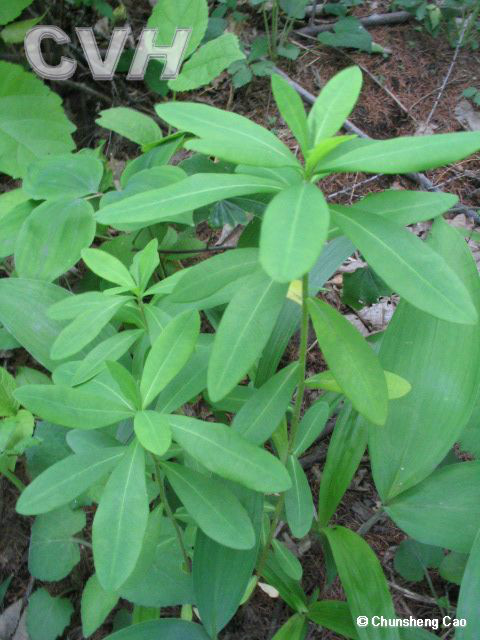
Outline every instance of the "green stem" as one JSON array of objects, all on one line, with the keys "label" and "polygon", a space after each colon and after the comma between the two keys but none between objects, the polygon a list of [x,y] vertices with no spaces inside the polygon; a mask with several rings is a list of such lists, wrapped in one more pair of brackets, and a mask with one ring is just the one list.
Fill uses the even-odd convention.
[{"label": "green stem", "polygon": [[279,9],[278,0],[275,0],[272,10],[272,57],[275,62],[277,56],[278,36],[279,38],[278,29],[279,13]]},{"label": "green stem", "polygon": [[[309,282],[308,273],[303,277],[302,284],[302,314],[300,330],[299,371],[299,379],[295,404],[289,437],[289,452],[292,453],[293,445],[300,421],[301,411],[304,397],[307,354],[308,332],[308,321],[309,319],[307,305]],[[285,499],[284,493],[282,493],[277,502],[266,543],[263,550],[257,565],[257,574],[260,576],[264,570],[270,547],[275,536],[276,531],[284,505]]]},{"label": "green stem", "polygon": [[289,449],[291,453],[300,422],[301,411],[304,397],[308,338],[308,312],[307,303],[309,283],[308,274],[303,277],[302,284],[302,313],[300,335],[299,360],[299,381],[290,432],[289,443]]},{"label": "green stem", "polygon": [[1,473],[21,492],[25,491],[26,486],[14,473],[8,470],[5,470]]},{"label": "green stem", "polygon": [[263,4],[262,11],[264,22],[265,29],[267,40],[269,55],[270,58],[273,58],[273,54],[272,45],[271,35],[269,26],[267,13],[264,5]]},{"label": "green stem", "polygon": [[174,527],[179,547],[183,556],[186,569],[191,574],[191,562],[186,549],[183,538],[183,534],[171,508],[166,494],[165,487],[159,463],[155,456],[152,455],[155,466],[155,474],[159,490],[160,497],[165,509],[167,515]]}]

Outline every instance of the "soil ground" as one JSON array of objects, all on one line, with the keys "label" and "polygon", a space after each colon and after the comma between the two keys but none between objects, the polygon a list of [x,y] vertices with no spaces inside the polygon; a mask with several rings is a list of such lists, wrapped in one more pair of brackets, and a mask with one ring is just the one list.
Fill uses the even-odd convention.
[{"label": "soil ground", "polygon": [[[388,57],[328,48],[294,33],[292,39],[303,51],[296,62],[280,61],[280,67],[313,95],[336,72],[356,62],[364,69],[364,89],[351,120],[371,137],[378,139],[418,133],[427,121],[443,81],[452,62],[454,51],[443,37],[433,38],[420,30],[416,22],[369,29],[375,41],[393,52]],[[143,83],[128,83],[119,78],[111,83],[94,83],[85,69],[81,69],[72,83],[55,83],[52,87],[63,96],[68,114],[77,126],[76,140],[79,146],[94,146],[102,139],[107,139],[107,153],[113,163],[123,162],[136,153],[136,149],[117,136],[109,136],[93,123],[99,111],[110,106],[130,106],[151,113],[158,97],[149,93]],[[0,579],[14,575],[6,600],[7,605],[26,596],[37,584],[30,579],[27,567],[30,521],[15,514],[16,490],[3,480],[0,484]],[[440,613],[428,581],[413,584],[405,582],[394,570],[392,560],[396,548],[405,535],[386,517],[372,525],[365,537],[379,557],[390,584],[398,614],[422,618],[437,617]],[[210,87],[188,97],[242,114],[265,126],[273,126],[279,136],[295,151],[296,144],[279,117],[272,99],[267,78],[257,78],[247,87],[234,92],[225,73]],[[236,615],[221,636],[226,640],[268,640],[291,613],[282,602],[257,589],[253,598]],[[429,124],[435,133],[462,130],[455,116],[455,108],[464,89],[480,83],[480,53],[461,49],[450,77]],[[366,455],[335,516],[338,522],[356,531],[371,518],[379,504]],[[480,207],[480,159],[478,155],[444,169],[428,172],[428,176],[435,185],[457,194],[462,203],[473,209]],[[344,598],[338,579],[329,588],[325,588],[325,569],[320,544],[314,538],[293,542],[283,528],[279,535],[300,557],[304,570],[304,585],[308,594],[319,588],[324,598]],[[418,188],[406,179],[394,176],[374,178],[360,174],[344,174],[326,179],[322,185],[325,195],[341,192],[332,201],[350,203],[369,192],[388,188]],[[78,603],[82,586],[92,570],[91,558],[84,549],[81,562],[67,580],[48,588],[54,593],[69,591],[69,596]],[[326,437],[309,452],[308,472],[312,487],[317,491],[328,442]],[[75,24],[91,24],[92,15],[87,12],[58,13],[51,9],[53,23],[72,31]],[[143,26],[150,10],[148,2],[125,2],[133,26]],[[431,572],[434,593],[456,602],[458,588]],[[352,314],[340,302],[342,275],[340,271],[331,279],[329,299],[344,312]],[[242,39],[251,40],[261,28],[261,21],[253,14],[240,28]],[[0,351],[1,364],[13,369],[28,359],[25,353]],[[354,11],[358,16],[389,10],[386,2],[367,2]],[[321,356],[312,341],[308,364],[310,376],[323,368]],[[333,640],[341,637],[312,625],[308,640]],[[71,627],[63,635],[64,640],[80,640],[82,636],[79,618],[73,618]],[[455,222],[473,229],[476,223],[462,214]],[[17,184],[8,178],[0,181],[0,192],[9,190]],[[99,640],[111,630],[111,618],[93,638]],[[286,361],[295,357],[297,346],[294,339],[286,354]],[[307,395],[307,405],[313,399]]]}]

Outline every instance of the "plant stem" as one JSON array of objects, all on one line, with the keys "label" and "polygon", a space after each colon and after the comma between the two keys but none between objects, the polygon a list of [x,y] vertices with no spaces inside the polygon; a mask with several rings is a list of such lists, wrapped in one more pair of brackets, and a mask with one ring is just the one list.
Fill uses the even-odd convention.
[{"label": "plant stem", "polygon": [[158,461],[155,456],[152,455],[155,466],[155,474],[159,490],[160,497],[168,517],[171,521],[174,527],[180,549],[184,559],[185,566],[188,572],[191,573],[191,562],[186,549],[183,538],[183,534],[179,525],[174,515],[167,498],[163,479]]},{"label": "plant stem", "polygon": [[268,20],[267,11],[266,13],[265,5],[263,5],[262,10],[263,17],[264,21],[265,30],[266,34],[268,47],[269,57],[273,59],[272,41],[272,37],[270,31]]},{"label": "plant stem", "polygon": [[308,332],[308,313],[307,304],[309,281],[307,273],[303,278],[302,283],[302,313],[300,335],[299,360],[299,381],[290,432],[289,441],[289,449],[291,452],[299,426],[302,406],[304,397],[305,387],[306,366],[307,356]]},{"label": "plant stem", "polygon": [[[300,330],[299,371],[299,379],[295,404],[289,437],[289,452],[293,450],[293,445],[300,421],[301,410],[304,398],[308,335],[308,314],[307,303],[309,283],[308,274],[305,274],[302,281],[302,314]],[[257,565],[257,574],[260,576],[265,566],[271,544],[274,538],[284,504],[285,500],[284,493],[278,499],[272,520],[267,540]]]},{"label": "plant stem", "polygon": [[5,470],[1,473],[21,492],[25,491],[26,486],[14,473],[8,470]]},{"label": "plant stem", "polygon": [[274,0],[272,11],[272,59],[275,61],[277,58],[277,51],[279,32],[278,34],[279,11],[279,7],[278,0]]}]

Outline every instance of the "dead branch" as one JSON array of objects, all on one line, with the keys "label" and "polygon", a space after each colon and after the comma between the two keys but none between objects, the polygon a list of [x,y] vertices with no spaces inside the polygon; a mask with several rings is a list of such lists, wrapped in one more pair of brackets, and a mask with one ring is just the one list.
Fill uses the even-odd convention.
[{"label": "dead branch", "polygon": [[[361,23],[365,28],[385,25],[405,23],[411,19],[412,15],[405,11],[399,11],[386,14],[374,14],[360,19]],[[294,32],[301,35],[313,35],[333,29],[336,21],[305,27]]]}]

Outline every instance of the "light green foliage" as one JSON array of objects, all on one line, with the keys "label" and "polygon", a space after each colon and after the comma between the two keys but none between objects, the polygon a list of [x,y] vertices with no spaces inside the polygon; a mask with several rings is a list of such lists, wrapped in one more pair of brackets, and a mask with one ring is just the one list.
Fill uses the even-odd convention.
[{"label": "light green foliage", "polygon": [[[129,163],[114,186],[101,149],[71,154],[70,128],[56,99],[40,82],[11,64],[0,66],[0,168],[25,181],[0,200],[0,254],[16,271],[0,279],[0,348],[24,348],[38,364],[16,369],[16,356],[0,372],[0,472],[20,490],[17,512],[35,516],[28,563],[38,580],[61,581],[79,561],[79,548],[90,544],[88,528],[82,541],[87,508],[92,531],[93,563],[80,605],[84,637],[95,633],[121,598],[131,602],[134,624],[113,632],[109,640],[216,639],[260,580],[272,586],[290,609],[274,638],[304,640],[310,622],[353,640],[409,640],[433,637],[424,631],[354,625],[357,615],[396,617],[380,562],[364,538],[348,529],[330,524],[368,448],[382,510],[411,538],[399,546],[393,564],[406,580],[420,580],[431,567],[462,584],[457,612],[475,619],[478,596],[479,463],[444,460],[457,441],[477,455],[479,371],[479,277],[467,243],[442,217],[457,201],[450,194],[389,191],[368,196],[352,205],[326,205],[321,177],[331,172],[402,173],[454,163],[479,150],[479,134],[465,133],[374,141],[337,135],[359,96],[362,78],[358,68],[347,68],[328,82],[308,116],[296,92],[278,75],[271,82],[282,118],[300,144],[299,158],[272,132],[241,116],[203,104],[181,100],[156,106],[158,115],[173,130],[164,138],[158,121],[128,108],[102,111],[98,124],[137,143],[142,153]],[[156,4],[149,25],[159,27],[161,42],[168,42],[177,26],[194,29],[183,72],[169,87],[181,90],[209,81],[240,53],[235,37],[208,25],[207,1],[164,1]],[[402,298],[385,333],[367,340],[335,307],[328,283],[341,264],[357,251],[368,265],[345,281],[343,300],[356,309],[392,293]],[[288,540],[320,537],[329,582],[338,573],[347,601],[318,600],[319,588],[304,593],[302,559]],[[32,640],[54,640],[71,620],[72,604],[42,588],[31,596],[26,623]],[[195,232],[198,223],[240,223],[238,242],[215,246]],[[293,21],[305,11],[304,1],[281,0],[258,8]],[[37,105],[27,148],[24,127],[11,141],[4,131],[7,112],[14,132],[33,96]],[[321,477],[307,472],[308,458],[322,433],[329,434]],[[403,227],[436,219],[425,242]],[[247,64],[266,64],[264,43],[254,43]],[[15,474],[15,461],[26,451],[27,488]],[[162,608],[182,606],[181,619],[163,617]],[[179,163],[172,156],[180,149],[196,152]],[[293,57],[295,52],[277,41],[277,53]],[[285,539],[275,539],[280,521],[285,522]],[[40,150],[36,134],[40,128],[46,139]],[[191,622],[194,605],[201,623]]]}]

